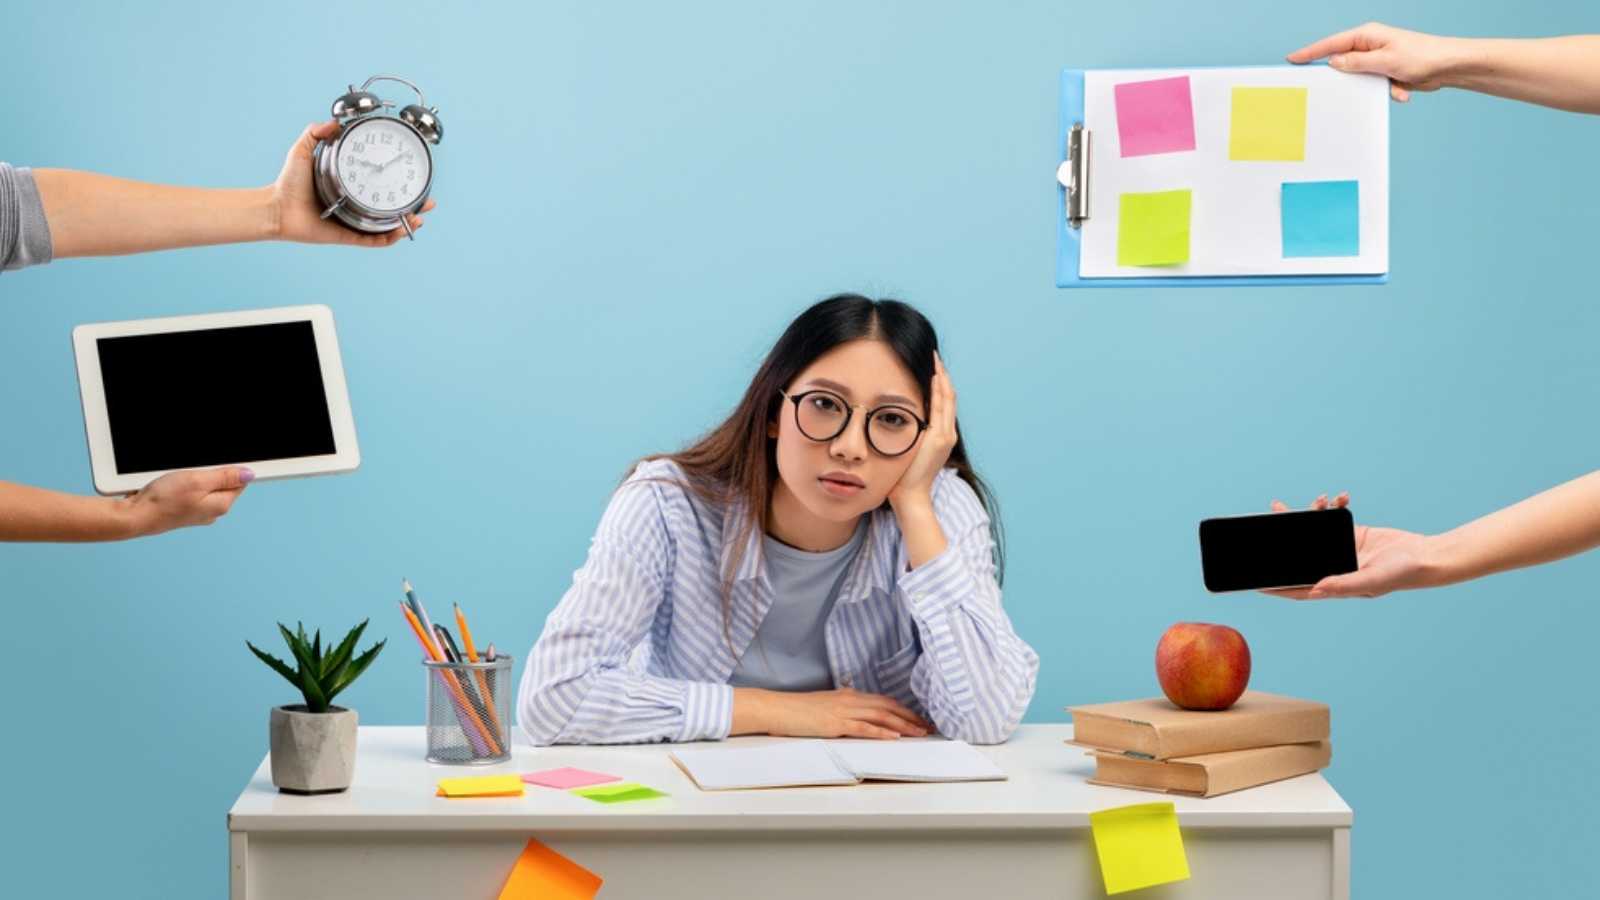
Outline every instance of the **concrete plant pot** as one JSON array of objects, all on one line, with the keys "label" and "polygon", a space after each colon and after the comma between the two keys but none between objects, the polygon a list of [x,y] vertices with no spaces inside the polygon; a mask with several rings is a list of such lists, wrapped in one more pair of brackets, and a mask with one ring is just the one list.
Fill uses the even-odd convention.
[{"label": "concrete plant pot", "polygon": [[274,707],[269,718],[271,779],[281,792],[301,794],[331,793],[346,790],[352,782],[356,755],[358,717],[356,711],[333,706],[325,713],[310,713],[303,704]]}]

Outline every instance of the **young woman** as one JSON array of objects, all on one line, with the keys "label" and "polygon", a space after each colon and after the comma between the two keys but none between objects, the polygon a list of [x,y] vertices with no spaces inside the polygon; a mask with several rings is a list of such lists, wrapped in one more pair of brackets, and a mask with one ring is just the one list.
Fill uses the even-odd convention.
[{"label": "young woman", "polygon": [[694,446],[640,462],[614,495],[573,585],[549,617],[529,656],[518,698],[520,726],[536,744],[706,740],[741,734],[889,738],[936,733],[977,743],[1003,742],[1016,727],[1034,692],[1039,658],[1012,628],[999,600],[1000,543],[988,491],[971,467],[957,427],[955,393],[941,363],[931,323],[905,303],[842,294],[813,305],[789,326],[761,366],[735,412]]}]

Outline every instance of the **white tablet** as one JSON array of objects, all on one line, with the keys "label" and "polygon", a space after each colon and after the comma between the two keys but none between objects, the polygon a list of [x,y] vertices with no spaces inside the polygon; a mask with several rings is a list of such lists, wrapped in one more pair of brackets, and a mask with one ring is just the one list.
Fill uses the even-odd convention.
[{"label": "white tablet", "polygon": [[170,471],[230,465],[246,465],[261,479],[347,472],[359,467],[359,450],[331,309],[320,305],[82,325],[72,332],[95,490],[108,495],[132,493]]}]

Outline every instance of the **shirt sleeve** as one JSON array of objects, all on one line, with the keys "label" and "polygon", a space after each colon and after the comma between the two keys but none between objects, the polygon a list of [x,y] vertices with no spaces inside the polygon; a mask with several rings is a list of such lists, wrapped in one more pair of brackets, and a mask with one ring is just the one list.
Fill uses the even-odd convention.
[{"label": "shirt sleeve", "polygon": [[948,542],[945,552],[910,571],[898,574],[897,587],[918,629],[923,649],[911,672],[911,689],[942,735],[979,744],[1003,743],[1018,726],[1035,690],[1040,659],[1032,648],[1017,635],[1001,605],[1001,593],[995,570],[989,517],[973,489],[948,469],[935,484],[933,498],[936,516]]},{"label": "shirt sleeve", "polygon": [[51,239],[42,204],[32,172],[27,168],[16,168],[0,161],[0,271],[8,271],[51,262],[53,252]]},{"label": "shirt sleeve", "polygon": [[672,562],[672,540],[663,511],[662,486],[634,479],[616,492],[597,530],[584,566],[575,573],[573,584],[546,621],[543,632],[531,650],[518,695],[519,726],[534,744],[581,743],[599,744],[722,739],[731,731],[733,690],[728,684],[701,683],[655,676],[629,668],[628,661],[635,648],[645,639],[669,588]]}]

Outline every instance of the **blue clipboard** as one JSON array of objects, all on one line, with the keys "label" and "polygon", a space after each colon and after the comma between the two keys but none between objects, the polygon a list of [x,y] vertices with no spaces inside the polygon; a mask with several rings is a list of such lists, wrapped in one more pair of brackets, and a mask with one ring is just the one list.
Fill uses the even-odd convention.
[{"label": "blue clipboard", "polygon": [[[1056,186],[1058,197],[1056,216],[1058,242],[1056,285],[1061,288],[1138,287],[1210,287],[1233,286],[1387,284],[1388,274],[1358,274],[1215,276],[1079,277],[1082,230],[1069,226],[1067,219],[1066,188],[1058,182]],[[1073,124],[1084,120],[1084,69],[1065,69],[1061,76],[1060,118],[1055,152],[1065,160],[1068,135]],[[1215,68],[1190,66],[1182,68]]]}]

